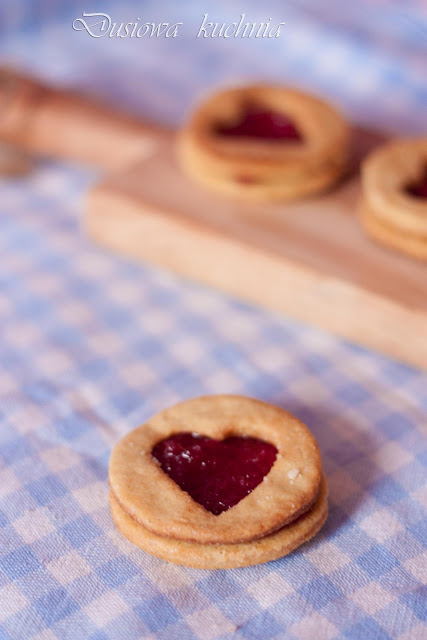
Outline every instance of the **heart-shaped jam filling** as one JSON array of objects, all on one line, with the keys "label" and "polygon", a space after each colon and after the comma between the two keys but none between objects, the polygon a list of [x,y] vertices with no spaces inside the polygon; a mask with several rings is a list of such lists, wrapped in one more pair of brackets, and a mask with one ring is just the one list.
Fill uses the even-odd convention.
[{"label": "heart-shaped jam filling", "polygon": [[291,140],[302,141],[302,136],[291,120],[281,113],[275,112],[266,108],[252,104],[248,104],[242,111],[241,115],[238,121],[231,124],[219,124],[215,127],[215,131],[218,135],[228,137],[241,137],[270,140]]},{"label": "heart-shaped jam filling", "polygon": [[406,188],[406,192],[410,195],[416,198],[423,199],[427,199],[427,166],[426,166],[422,175],[420,179],[413,183],[409,184]]},{"label": "heart-shaped jam filling", "polygon": [[276,458],[277,450],[275,446],[255,438],[232,436],[220,441],[194,433],[178,433],[156,444],[152,451],[152,455],[160,463],[162,470],[196,501],[213,514],[218,515],[236,504],[255,489],[269,472]]}]

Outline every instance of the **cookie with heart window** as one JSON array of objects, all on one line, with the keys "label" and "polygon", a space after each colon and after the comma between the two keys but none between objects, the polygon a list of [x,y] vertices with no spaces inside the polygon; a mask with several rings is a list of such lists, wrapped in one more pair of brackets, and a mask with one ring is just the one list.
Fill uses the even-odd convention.
[{"label": "cookie with heart window", "polygon": [[[326,518],[327,504],[319,450],[314,438],[306,426],[290,414],[276,407],[248,398],[237,396],[210,396],[190,400],[162,412],[121,439],[112,451],[109,473],[112,514],[118,528],[130,539],[147,551],[172,561],[186,558],[189,566],[211,566],[226,556],[234,567],[248,565],[248,546],[260,540],[253,562],[262,562],[286,553],[316,532]],[[197,555],[203,551],[210,552],[203,560],[197,561]],[[284,534],[284,529],[298,522],[302,524]]]},{"label": "cookie with heart window", "polygon": [[330,105],[312,96],[297,90],[275,86],[257,85],[227,90],[213,95],[194,111],[178,137],[178,155],[182,167],[191,177],[214,189],[227,195],[268,200],[289,200],[317,193],[333,185],[343,174],[348,164],[350,129],[343,117]]},{"label": "cookie with heart window", "polygon": [[359,208],[362,224],[373,239],[384,245],[422,260],[427,260],[427,138],[415,138],[394,140],[379,147],[366,158],[362,165],[362,201]]}]

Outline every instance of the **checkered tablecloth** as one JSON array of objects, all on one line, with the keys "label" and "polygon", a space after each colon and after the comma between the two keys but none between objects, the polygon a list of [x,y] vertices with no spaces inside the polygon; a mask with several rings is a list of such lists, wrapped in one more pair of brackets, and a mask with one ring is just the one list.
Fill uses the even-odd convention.
[{"label": "checkered tablecloth", "polygon": [[[92,246],[79,229],[84,195],[97,174],[45,161],[26,179],[0,182],[0,640],[27,640],[242,639],[254,638],[384,640],[424,640],[426,636],[426,453],[427,375],[285,318],[256,309],[147,266],[133,265]],[[214,83],[261,78],[294,82],[332,98],[355,119],[404,132],[425,131],[427,98],[427,14],[423,2],[360,2],[348,4],[333,1],[204,3],[181,2],[93,3],[2,1],[0,5],[0,57],[58,82],[73,84],[134,107],[164,122],[176,122],[198,93]],[[286,407],[307,423],[318,439],[330,488],[330,517],[318,537],[290,556],[266,565],[230,571],[197,571],[166,564],[133,547],[114,528],[107,505],[107,470],[109,454],[115,440],[159,410],[187,397],[220,392],[246,394]],[[96,40],[71,29],[73,18],[94,9],[111,12],[117,20],[183,20],[185,28],[177,40]],[[271,18],[286,22],[286,35],[275,41],[194,40],[194,30],[207,10],[217,20],[231,21],[243,11],[253,19]]]}]

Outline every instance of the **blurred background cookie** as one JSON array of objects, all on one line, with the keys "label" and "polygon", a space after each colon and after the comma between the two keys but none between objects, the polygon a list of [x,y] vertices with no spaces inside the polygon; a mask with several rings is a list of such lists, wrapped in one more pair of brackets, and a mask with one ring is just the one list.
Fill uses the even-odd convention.
[{"label": "blurred background cookie", "polygon": [[179,136],[179,156],[182,168],[194,178],[211,188],[229,195],[270,200],[291,200],[321,191],[332,185],[340,178],[348,163],[350,130],[343,118],[332,106],[317,98],[297,90],[278,86],[256,85],[222,91],[214,94],[195,109]]},{"label": "blurred background cookie", "polygon": [[370,235],[378,242],[422,260],[427,260],[427,138],[396,139],[379,147],[366,158],[362,165],[362,201],[360,207],[360,213],[363,225]]}]

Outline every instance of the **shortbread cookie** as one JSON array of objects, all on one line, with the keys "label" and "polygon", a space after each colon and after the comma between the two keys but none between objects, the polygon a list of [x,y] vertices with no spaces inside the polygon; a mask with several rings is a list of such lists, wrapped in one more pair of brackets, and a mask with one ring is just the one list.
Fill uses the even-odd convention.
[{"label": "shortbread cookie", "polygon": [[202,544],[167,538],[153,534],[140,525],[123,510],[111,491],[110,496],[110,506],[113,519],[120,532],[133,543],[148,553],[164,560],[177,564],[200,569],[229,569],[263,563],[283,557],[313,537],[320,529],[326,520],[328,511],[327,496],[327,485],[324,477],[321,482],[320,489],[317,499],[311,510],[290,524],[271,534],[251,542],[232,544]]},{"label": "shortbread cookie", "polygon": [[427,259],[427,138],[395,140],[383,145],[368,156],[362,165],[362,184],[363,198],[360,208],[361,217],[365,228],[378,241],[388,246],[421,259]]},{"label": "shortbread cookie", "polygon": [[210,187],[227,194],[254,198],[275,200],[296,198],[320,191],[337,181],[347,166],[349,147],[350,130],[346,122],[333,108],[322,101],[299,91],[273,86],[250,86],[217,93],[196,109],[178,138],[178,152],[182,167],[194,178]]},{"label": "shortbread cookie", "polygon": [[[117,443],[111,455],[109,476],[111,490],[123,510],[140,525],[157,536],[206,544],[229,544],[251,541],[269,534],[293,521],[311,508],[317,498],[321,477],[321,460],[316,441],[306,426],[290,414],[278,408],[253,399],[237,396],[211,396],[191,400],[161,412],[145,424],[128,434]],[[180,434],[197,434],[205,439],[224,440],[231,437],[251,438],[268,444],[277,450],[275,459],[270,458],[271,468],[260,483],[247,495],[233,506],[216,515],[197,502],[165,472],[153,453],[160,443]],[[230,467],[230,473],[240,473],[236,464]],[[246,474],[252,473],[246,469],[240,480],[246,484]],[[213,490],[218,491],[218,476]],[[179,461],[186,461],[183,455]]]}]

